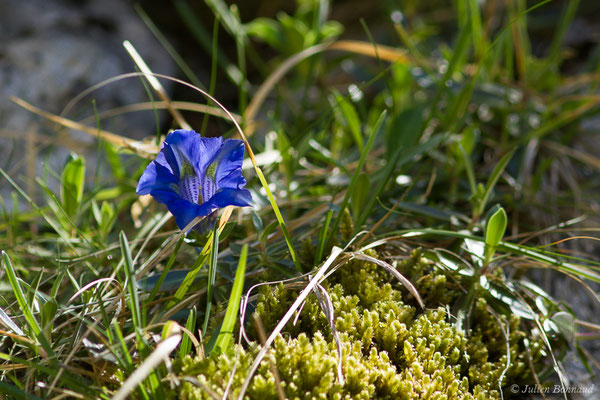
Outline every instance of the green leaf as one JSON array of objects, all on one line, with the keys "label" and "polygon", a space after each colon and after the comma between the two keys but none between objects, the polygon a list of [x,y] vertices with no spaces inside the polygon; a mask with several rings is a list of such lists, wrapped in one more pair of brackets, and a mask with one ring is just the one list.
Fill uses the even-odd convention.
[{"label": "green leaf", "polygon": [[25,392],[21,389],[13,385],[4,382],[0,382],[0,393],[11,396],[9,398],[15,399],[32,400],[40,400],[42,399],[29,393]]},{"label": "green leaf", "polygon": [[361,172],[359,176],[357,181],[356,186],[352,193],[352,215],[356,221],[359,215],[367,200],[370,193],[370,181],[369,177],[365,172]]},{"label": "green leaf", "polygon": [[478,214],[476,215],[481,215],[485,207],[493,189],[498,181],[501,175],[504,171],[513,155],[516,150],[516,147],[502,157],[498,163],[495,167],[488,179],[485,186],[485,191],[478,209]]},{"label": "green leaf", "polygon": [[480,285],[485,291],[486,295],[486,299],[492,308],[499,313],[508,316],[515,314],[522,318],[533,320],[538,317],[533,311],[531,307],[526,303],[522,299],[518,294],[511,283],[501,280],[490,281],[485,275],[481,275],[479,281]]},{"label": "green leaf", "polygon": [[61,197],[63,208],[69,216],[73,216],[76,212],[82,200],[85,181],[85,163],[83,158],[73,154],[63,170],[61,180]]},{"label": "green leaf", "polygon": [[245,25],[245,29],[247,34],[265,42],[275,49],[280,51],[282,48],[282,36],[281,31],[277,22],[271,19],[265,18],[257,18]]},{"label": "green leaf", "polygon": [[233,337],[233,332],[237,318],[244,285],[248,248],[247,243],[242,249],[231,293],[229,302],[223,322],[213,351],[217,354],[226,351],[230,348]]},{"label": "green leaf", "polygon": [[381,173],[383,176],[379,181],[375,189],[372,190],[367,203],[362,212],[356,224],[357,228],[361,226],[371,214],[371,211],[377,201],[378,197],[384,190],[394,172],[398,173],[397,169],[405,163],[416,157],[425,153],[439,146],[444,141],[448,138],[446,134],[438,134],[425,141],[407,149],[403,148],[397,149],[393,157],[386,165]]},{"label": "green leaf", "polygon": [[345,209],[349,201],[351,193],[354,191],[360,173],[364,164],[365,164],[367,155],[375,138],[380,130],[388,112],[385,109],[380,115],[370,134],[366,145],[362,152],[357,166],[352,177],[348,188],[333,224],[331,230],[325,243],[327,244],[331,243],[333,236],[337,233],[337,229],[341,221]]},{"label": "green leaf", "polygon": [[488,219],[486,225],[485,246],[485,258],[484,265],[488,265],[498,245],[501,241],[505,232],[507,224],[507,216],[505,210],[501,207],[497,205],[490,212],[491,215]]},{"label": "green leaf", "polygon": [[421,105],[412,107],[395,114],[391,120],[386,133],[387,159],[388,161],[394,158],[394,155],[401,150],[405,150],[416,145],[423,131],[423,118],[424,106]]},{"label": "green leaf", "polygon": [[209,321],[212,303],[212,299],[216,277],[218,253],[219,251],[219,232],[218,225],[219,224],[215,223],[213,231],[212,240],[212,244],[210,250],[210,255],[208,276],[206,302],[206,306],[204,320],[202,329],[203,335],[206,335],[207,330]]},{"label": "green leaf", "polygon": [[569,344],[575,344],[575,339],[576,329],[574,316],[570,313],[564,311],[560,311],[553,315],[550,319],[555,324],[558,329],[558,331],[565,339]]},{"label": "green leaf", "polygon": [[[190,339],[188,335],[184,334],[182,338],[181,344],[178,351],[181,359],[190,353],[192,344]],[[194,334],[197,318],[197,309],[195,306],[190,310],[186,324],[186,329]]]},{"label": "green leaf", "polygon": [[319,234],[317,250],[315,253],[314,265],[318,265],[323,257],[324,252],[326,243],[325,241],[328,236],[328,231],[332,216],[333,216],[333,209],[329,209],[329,210],[326,216],[325,222]]},{"label": "green leaf", "polygon": [[47,301],[43,303],[41,317],[42,315],[42,328],[44,333],[47,338],[51,338],[51,333],[53,329],[54,323],[54,319],[56,315],[58,308],[58,304],[55,299],[51,298]]},{"label": "green leaf", "polygon": [[125,267],[125,273],[127,277],[127,283],[129,294],[129,304],[132,315],[132,321],[135,328],[143,329],[142,322],[140,304],[138,294],[137,281],[135,275],[131,252],[127,238],[124,232],[122,230],[119,236],[122,255]]},{"label": "green leaf", "polygon": [[353,138],[357,145],[360,152],[362,152],[364,146],[363,139],[360,127],[360,120],[357,112],[352,103],[338,92],[334,90],[333,94],[338,107],[341,112],[336,112],[337,119],[342,125],[350,130]]},{"label": "green leaf", "polygon": [[42,333],[42,331],[38,322],[35,318],[31,310],[33,308],[27,301],[26,296],[21,286],[16,272],[8,255],[5,251],[2,251],[2,264],[3,264],[11,286],[19,307],[22,311],[28,326],[34,336],[39,342],[50,357],[55,363],[55,354],[49,343]]}]

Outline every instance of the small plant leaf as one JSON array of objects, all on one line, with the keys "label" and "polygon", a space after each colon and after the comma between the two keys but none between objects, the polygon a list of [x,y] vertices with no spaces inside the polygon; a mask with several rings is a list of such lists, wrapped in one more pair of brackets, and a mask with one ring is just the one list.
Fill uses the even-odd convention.
[{"label": "small plant leaf", "polygon": [[575,339],[576,329],[574,316],[570,312],[560,311],[553,315],[550,319],[557,327],[559,332],[565,339],[571,346],[575,343]]},{"label": "small plant leaf", "polygon": [[492,172],[487,181],[485,187],[485,191],[479,205],[479,216],[482,212],[484,210],[488,200],[489,200],[492,191],[508,164],[516,150],[515,148],[503,156],[499,161]]},{"label": "small plant leaf", "polygon": [[505,211],[501,206],[496,206],[492,211],[491,215],[488,219],[486,224],[485,247],[485,259],[484,264],[487,265],[493,256],[496,249],[503,237],[507,226],[507,216]]},{"label": "small plant leaf", "polygon": [[355,142],[357,145],[360,152],[362,152],[364,145],[363,139],[360,126],[360,120],[356,109],[350,101],[338,92],[334,91],[335,100],[341,112],[337,114],[343,125],[349,129]]},{"label": "small plant leaf", "polygon": [[61,199],[63,208],[69,216],[73,216],[76,212],[82,200],[85,181],[85,163],[84,159],[76,155],[72,155],[70,160],[66,164],[63,170],[61,180]]}]

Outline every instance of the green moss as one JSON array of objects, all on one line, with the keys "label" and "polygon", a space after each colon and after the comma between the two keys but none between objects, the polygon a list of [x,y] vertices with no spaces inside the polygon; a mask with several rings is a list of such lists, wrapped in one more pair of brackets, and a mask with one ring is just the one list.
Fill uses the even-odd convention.
[{"label": "green moss", "polygon": [[[490,314],[483,299],[477,302],[474,309],[472,332],[468,338],[456,330],[443,306],[456,298],[457,293],[419,252],[415,252],[399,264],[397,268],[414,282],[429,308],[424,312],[414,307],[414,301],[401,286],[393,282],[389,274],[376,265],[360,261],[350,262],[329,279],[326,285],[335,309],[335,323],[343,348],[342,366],[345,380],[343,386],[337,379],[337,351],[329,325],[314,295],[308,298],[296,325],[290,323],[276,340],[252,381],[247,394],[248,399],[278,399],[271,364],[276,364],[287,399],[500,399],[498,382],[506,366],[506,341],[499,322],[508,327],[511,364],[504,375],[503,386],[528,380],[529,369],[524,346],[525,333],[519,330],[519,318],[515,316],[508,321]],[[234,356],[224,355],[203,360],[187,358],[178,366],[180,375],[196,376],[201,386],[188,382],[182,383],[177,396],[185,399],[211,399],[202,387],[208,387],[221,396],[236,362]],[[263,288],[255,309],[269,332],[276,325],[299,293],[280,285],[273,288]],[[236,348],[237,365],[231,391],[236,394],[259,347],[254,345],[247,349]],[[534,361],[539,359],[540,345],[534,342],[530,347]]]}]

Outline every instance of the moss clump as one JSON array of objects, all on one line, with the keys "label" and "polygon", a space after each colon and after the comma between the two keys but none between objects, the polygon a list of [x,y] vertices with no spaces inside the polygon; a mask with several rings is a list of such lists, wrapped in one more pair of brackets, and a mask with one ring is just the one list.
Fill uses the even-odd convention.
[{"label": "moss clump", "polygon": [[[416,251],[397,267],[413,279],[430,308],[425,313],[415,308],[404,290],[393,282],[387,273],[373,264],[360,261],[351,262],[329,279],[327,288],[335,309],[336,326],[343,349],[342,365],[345,381],[342,386],[336,377],[338,355],[330,327],[314,295],[307,300],[296,325],[288,324],[283,336],[278,337],[252,381],[247,394],[248,399],[278,399],[270,363],[276,364],[284,392],[289,399],[500,399],[498,382],[506,367],[506,342],[497,320],[489,313],[483,300],[477,301],[474,311],[472,333],[467,338],[448,322],[448,315],[440,306],[455,299],[458,293],[446,283],[444,276],[434,272],[430,263]],[[180,374],[196,376],[201,385],[184,382],[177,395],[184,399],[210,399],[204,388],[210,388],[221,396],[237,361],[231,391],[236,394],[259,347],[254,345],[247,349],[237,348],[234,356],[225,354],[203,360],[186,358],[179,367]],[[261,292],[256,309],[267,329],[271,331],[298,294],[280,285]],[[503,387],[517,381],[521,383],[528,378],[523,340],[526,334],[518,329],[519,319],[515,316],[508,321],[511,365],[504,374]],[[531,347],[534,358],[539,356],[539,347],[534,342]]]}]

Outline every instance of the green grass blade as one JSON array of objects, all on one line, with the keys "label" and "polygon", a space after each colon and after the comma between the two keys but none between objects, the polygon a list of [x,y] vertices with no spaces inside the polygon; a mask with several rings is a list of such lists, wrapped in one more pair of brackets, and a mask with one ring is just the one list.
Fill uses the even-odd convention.
[{"label": "green grass blade", "polygon": [[206,336],[209,321],[212,302],[212,298],[216,276],[219,240],[219,232],[218,225],[216,222],[213,231],[212,240],[212,244],[210,253],[210,257],[207,288],[206,305],[204,320],[202,329],[202,333]]},{"label": "green grass blade", "polygon": [[501,158],[497,164],[486,182],[485,191],[478,208],[476,216],[479,217],[483,212],[488,201],[492,191],[499,179],[501,175],[504,171],[516,150],[516,148],[510,151]]},{"label": "green grass blade", "polygon": [[161,44],[189,80],[196,86],[203,88],[204,87],[197,75],[193,71],[177,51],[163,34],[144,10],[140,4],[135,4],[134,7],[139,16],[151,32]]},{"label": "green grass blade", "polygon": [[[190,354],[192,343],[188,335],[183,335],[181,344],[178,351],[180,359],[183,359],[186,355]],[[185,328],[190,332],[194,333],[197,319],[197,308],[194,306],[190,311],[187,319]]]},{"label": "green grass blade", "polygon": [[83,198],[85,179],[85,172],[86,168],[84,159],[77,156],[72,156],[71,160],[66,165],[63,170],[61,178],[61,197],[63,208],[70,217],[74,216]]},{"label": "green grass blade", "polygon": [[237,320],[240,303],[243,292],[247,259],[248,245],[246,244],[242,249],[229,301],[224,319],[215,345],[213,351],[217,354],[228,350],[233,340],[233,331]]},{"label": "green grass blade", "polygon": [[364,208],[362,213],[357,222],[356,227],[362,226],[370,214],[378,198],[388,183],[392,175],[397,168],[418,155],[422,154],[438,146],[446,140],[448,136],[444,134],[439,134],[434,136],[427,141],[408,149],[398,149],[392,158],[392,159],[386,166],[383,172],[383,177],[376,188],[373,192]]},{"label": "green grass blade", "polygon": [[466,152],[462,144],[458,143],[458,147],[461,155],[467,176],[472,195],[476,194],[476,185],[477,187],[473,166],[471,160],[469,156]]},{"label": "green grass blade", "polygon": [[133,324],[136,329],[143,329],[140,305],[138,294],[137,282],[135,274],[131,252],[127,238],[124,232],[122,230],[119,235],[120,246],[125,267],[125,272],[127,279],[127,285],[129,293],[129,298],[130,308],[132,315],[132,320]]},{"label": "green grass blade", "polygon": [[330,209],[327,214],[324,224],[319,234],[318,245],[317,250],[315,254],[315,260],[313,264],[318,265],[322,259],[326,244],[325,240],[328,236],[328,231],[332,216],[333,216],[333,211],[334,210]]},{"label": "green grass blade", "polygon": [[[184,24],[192,34],[192,35],[202,46],[207,53],[211,51],[211,42],[210,35],[204,30],[202,21],[197,18],[194,11],[190,6],[186,0],[177,0],[175,3],[175,7]],[[236,85],[240,85],[244,82],[242,73],[234,63],[232,63],[223,51],[219,48],[218,53],[218,63],[225,72],[228,78]]]},{"label": "green grass blade", "polygon": [[340,122],[348,128],[351,133],[354,140],[358,147],[360,153],[362,153],[364,146],[360,125],[360,120],[356,109],[349,100],[338,92],[334,90],[333,95],[337,106],[334,110],[337,118]]},{"label": "green grass blade", "polygon": [[[211,50],[211,70],[209,88],[208,92],[212,96],[214,96],[217,78],[218,70],[219,51],[218,46],[218,36],[220,23],[220,19],[217,15],[213,23],[212,41]],[[210,114],[206,113],[203,118],[200,132],[202,133],[206,131],[206,129],[209,120]]]},{"label": "green grass blade", "polygon": [[481,17],[480,4],[477,0],[468,0],[468,4],[470,17],[471,37],[473,42],[473,46],[476,54],[478,58],[483,55],[483,51],[485,47],[485,37],[482,25]]},{"label": "green grass blade", "polygon": [[[35,203],[23,190],[20,186],[19,187],[1,167],[0,172],[4,177],[31,206],[53,229],[54,231],[58,233],[61,238],[76,254],[78,254],[75,248],[69,239],[65,234],[64,230],[51,218],[50,219],[43,210],[35,204]],[[15,207],[15,210],[18,210],[18,207]]]},{"label": "green grass blade", "polygon": [[178,241],[169,259],[158,280],[152,289],[151,293],[145,303],[151,303],[154,299],[157,293],[161,287],[173,265],[177,254],[184,240],[183,235]]},{"label": "green grass blade", "polygon": [[358,181],[359,176],[366,161],[367,156],[373,143],[375,138],[380,131],[387,114],[385,109],[380,115],[370,134],[367,142],[362,152],[357,166],[354,172],[349,185],[332,226],[326,242],[326,247],[331,243],[333,236],[337,233],[337,229],[342,219],[344,211],[348,204],[354,189]]},{"label": "green grass blade", "polygon": [[0,382],[0,393],[11,396],[10,398],[14,399],[35,400],[41,400],[41,398],[25,392],[19,388],[13,385],[4,382]]},{"label": "green grass blade", "polygon": [[547,62],[547,66],[560,65],[560,48],[567,30],[570,27],[579,6],[580,0],[571,0],[566,3],[564,12],[561,13],[562,16],[557,28],[555,29],[555,33],[548,53]]},{"label": "green grass blade", "polygon": [[52,348],[43,334],[40,326],[38,322],[35,318],[31,310],[32,308],[27,301],[26,296],[21,286],[16,272],[8,255],[5,251],[2,251],[2,263],[8,277],[10,285],[12,289],[20,309],[21,309],[28,325],[38,342],[42,345],[48,356],[54,359],[55,354]]},{"label": "green grass blade", "polygon": [[190,270],[184,279],[174,295],[173,299],[167,304],[166,309],[167,310],[171,309],[183,300],[183,298],[195,280],[202,266],[208,257],[208,251],[210,248],[210,239],[205,246],[196,259]]},{"label": "green grass blade", "polygon": [[[569,257],[538,249],[518,244],[501,241],[498,245],[497,249],[513,254],[525,256],[542,263],[546,265],[550,265],[562,272],[575,275],[595,282],[600,284],[600,274],[596,272],[591,268],[584,265],[564,262],[563,259],[574,259],[574,257]],[[391,232],[387,233],[386,236],[400,235],[410,237],[424,235],[431,235],[452,237],[473,240],[481,242],[485,242],[485,238],[469,234],[445,230],[424,228],[422,229],[414,229]],[[581,262],[589,262],[589,260],[577,259]]]},{"label": "green grass blade", "polygon": [[274,197],[270,189],[267,181],[261,169],[256,165],[254,167],[257,175],[262,186],[265,190],[271,206],[275,214],[280,227],[282,230],[290,255],[295,266],[298,271],[302,271],[302,268],[296,254],[287,226]]}]

